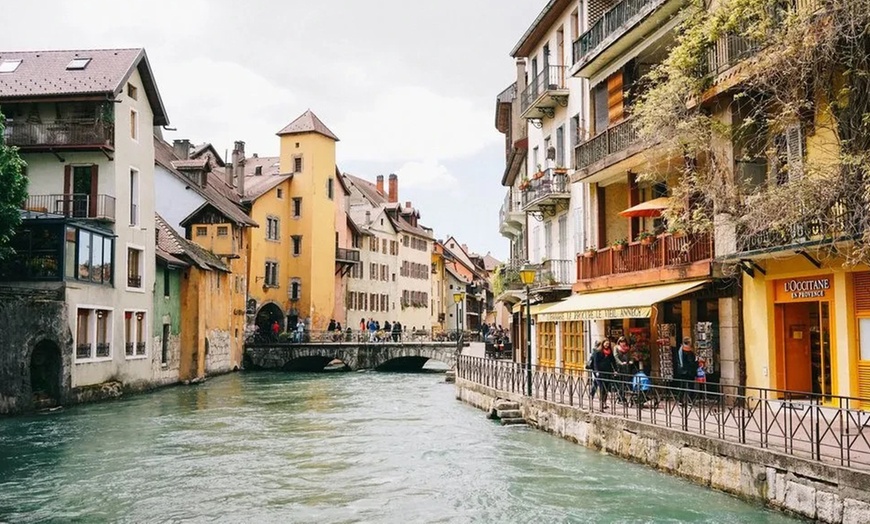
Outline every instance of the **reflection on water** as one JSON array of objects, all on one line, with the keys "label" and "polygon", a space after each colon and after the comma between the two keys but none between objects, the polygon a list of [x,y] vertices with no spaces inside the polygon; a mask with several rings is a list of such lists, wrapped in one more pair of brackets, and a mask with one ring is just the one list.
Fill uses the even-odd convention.
[{"label": "reflection on water", "polygon": [[277,373],[237,374],[217,378],[198,386],[172,388],[119,401],[73,408],[54,414],[0,420],[0,522],[152,522],[177,521],[268,522],[790,522],[786,517],[640,466],[594,452],[529,428],[503,427],[485,419],[484,413],[456,401],[453,386],[444,384],[441,374],[366,373],[284,374]]}]

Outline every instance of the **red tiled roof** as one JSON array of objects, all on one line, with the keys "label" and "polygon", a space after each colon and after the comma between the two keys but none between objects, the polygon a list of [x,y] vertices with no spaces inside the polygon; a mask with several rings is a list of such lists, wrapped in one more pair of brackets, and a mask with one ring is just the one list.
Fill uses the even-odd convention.
[{"label": "red tiled roof", "polygon": [[[54,96],[70,96],[105,95],[113,97],[120,93],[134,70],[138,69],[143,82],[143,87],[154,112],[154,125],[165,125],[169,122],[144,50],[140,48],[127,49],[65,50],[33,51],[0,51],[0,60],[22,60],[14,72],[0,74],[0,99],[32,98]],[[68,70],[67,66],[74,58],[91,58],[90,62],[81,70]]]},{"label": "red tiled roof", "polygon": [[338,137],[309,109],[308,110],[277,133],[278,136],[313,132],[321,134],[336,141],[339,141]]},{"label": "red tiled roof", "polygon": [[215,269],[223,271],[229,272],[229,269],[218,256],[207,250],[183,238],[177,234],[173,228],[169,226],[159,214],[155,214],[155,227],[157,231],[157,248],[175,257],[179,257],[187,259],[201,268],[207,270]]}]

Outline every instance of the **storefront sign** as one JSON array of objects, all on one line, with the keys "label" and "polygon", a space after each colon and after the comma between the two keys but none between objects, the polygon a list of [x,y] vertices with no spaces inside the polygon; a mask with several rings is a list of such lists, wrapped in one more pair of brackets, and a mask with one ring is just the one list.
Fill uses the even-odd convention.
[{"label": "storefront sign", "polygon": [[602,320],[632,318],[649,318],[651,315],[651,307],[635,307],[603,308],[590,310],[574,311],[554,313],[542,313],[538,315],[537,321],[542,322],[553,322],[587,320]]},{"label": "storefront sign", "polygon": [[795,279],[786,279],[777,281],[776,288],[777,301],[805,300],[818,299],[828,299],[833,284],[832,278],[829,274],[828,276],[815,277]]}]

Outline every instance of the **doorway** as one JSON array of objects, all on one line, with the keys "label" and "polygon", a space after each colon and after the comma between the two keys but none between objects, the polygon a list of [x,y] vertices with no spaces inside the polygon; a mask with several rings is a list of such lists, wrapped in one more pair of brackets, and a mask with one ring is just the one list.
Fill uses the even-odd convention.
[{"label": "doorway", "polygon": [[96,198],[98,178],[98,173],[96,164],[86,166],[71,166],[71,172],[65,181],[64,215],[84,218],[96,216]]},{"label": "doorway", "polygon": [[832,391],[832,374],[830,340],[830,304],[826,301],[812,301],[781,304],[776,305],[776,316],[778,323],[778,340],[779,361],[783,371],[780,381],[780,386],[789,391],[828,397]]},{"label": "doorway", "polygon": [[34,407],[38,409],[57,406],[60,400],[62,362],[59,348],[53,341],[44,340],[35,346],[31,356],[30,375],[31,390]]}]

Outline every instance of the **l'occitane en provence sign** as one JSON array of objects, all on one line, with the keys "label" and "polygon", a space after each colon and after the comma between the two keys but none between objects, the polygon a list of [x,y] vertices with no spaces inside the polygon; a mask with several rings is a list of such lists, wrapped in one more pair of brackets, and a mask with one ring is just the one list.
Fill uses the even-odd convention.
[{"label": "l'occitane en provence sign", "polygon": [[790,279],[784,279],[776,281],[776,301],[825,300],[832,298],[833,279],[832,275],[819,276]]}]

